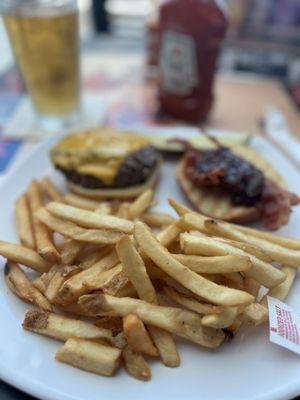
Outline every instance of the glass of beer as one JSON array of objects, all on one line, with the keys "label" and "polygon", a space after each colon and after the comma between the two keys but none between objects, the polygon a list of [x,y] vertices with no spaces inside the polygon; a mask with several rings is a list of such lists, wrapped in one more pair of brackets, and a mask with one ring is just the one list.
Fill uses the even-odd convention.
[{"label": "glass of beer", "polygon": [[42,127],[52,129],[71,126],[78,118],[80,106],[80,77],[79,54],[78,11],[76,0],[1,0],[0,8],[3,15],[4,21],[15,57],[17,63]]}]

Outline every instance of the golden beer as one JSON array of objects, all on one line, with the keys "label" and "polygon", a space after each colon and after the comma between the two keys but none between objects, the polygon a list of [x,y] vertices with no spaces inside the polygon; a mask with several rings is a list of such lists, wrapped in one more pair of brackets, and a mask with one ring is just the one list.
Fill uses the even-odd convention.
[{"label": "golden beer", "polygon": [[43,116],[64,116],[76,112],[79,106],[79,61],[78,16],[77,9],[58,10],[52,9],[21,12],[8,13],[4,15],[4,21],[15,57],[32,100],[37,111]]}]

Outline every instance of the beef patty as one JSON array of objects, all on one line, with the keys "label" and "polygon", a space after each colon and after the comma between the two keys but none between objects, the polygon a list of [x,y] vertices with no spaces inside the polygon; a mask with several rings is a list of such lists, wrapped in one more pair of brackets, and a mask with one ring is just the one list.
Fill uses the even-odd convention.
[{"label": "beef patty", "polygon": [[150,147],[145,147],[136,152],[131,154],[125,158],[119,169],[112,185],[108,185],[99,179],[91,175],[81,174],[75,170],[68,170],[56,165],[56,168],[62,172],[66,177],[70,181],[85,188],[90,189],[120,188],[132,186],[144,183],[149,178],[159,162],[159,155],[153,147],[149,146]]}]

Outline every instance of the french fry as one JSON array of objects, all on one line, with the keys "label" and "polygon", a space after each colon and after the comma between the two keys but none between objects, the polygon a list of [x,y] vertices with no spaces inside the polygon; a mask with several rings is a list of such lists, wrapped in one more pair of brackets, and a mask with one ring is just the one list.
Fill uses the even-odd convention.
[{"label": "french fry", "polygon": [[43,177],[40,182],[40,185],[45,194],[48,196],[51,201],[63,202],[63,197],[59,190],[58,190],[52,182],[48,177]]},{"label": "french fry", "polygon": [[223,308],[221,307],[203,303],[201,303],[195,299],[191,297],[181,294],[172,288],[164,285],[163,289],[164,291],[173,301],[189,310],[193,311],[199,314],[218,314],[222,312]]},{"label": "french fry", "polygon": [[130,203],[124,202],[119,205],[119,206],[116,213],[116,216],[121,217],[119,218],[129,219],[129,211]]},{"label": "french fry", "polygon": [[37,289],[43,294],[44,294],[47,288],[46,284],[45,284],[41,278],[42,277],[40,277],[36,278],[36,279],[32,281],[32,285]]},{"label": "french fry", "polygon": [[46,311],[51,311],[52,308],[51,305],[41,292],[33,286],[17,263],[11,262],[7,262],[4,271],[6,282],[11,291],[17,296],[21,299],[38,307]]},{"label": "french fry", "polygon": [[[129,237],[125,237],[120,240],[116,246],[116,249],[123,267],[124,272],[129,278],[141,299],[157,305],[157,297],[152,283],[149,277],[144,263]],[[159,329],[149,325],[148,329],[154,342],[165,365],[172,367],[178,366],[180,362],[179,356],[172,336],[167,332],[163,332]]]},{"label": "french fry", "polygon": [[145,212],[151,205],[151,204],[153,197],[153,189],[149,189],[144,192],[136,199],[130,205],[128,211],[128,215],[129,219],[133,220],[137,218]]},{"label": "french fry", "polygon": [[29,206],[27,197],[26,193],[16,200],[15,211],[16,221],[18,232],[19,238],[22,245],[31,249],[35,249],[35,241],[33,231],[31,218]]},{"label": "french fry", "polygon": [[0,241],[0,255],[10,261],[12,261],[26,266],[41,273],[49,271],[50,264],[40,256],[37,252],[33,250],[20,245]]},{"label": "french fry", "polygon": [[90,313],[89,313],[85,310],[76,302],[69,304],[59,304],[59,307],[61,310],[70,314],[72,314],[72,316],[89,317],[91,317]]},{"label": "french fry", "polygon": [[107,215],[101,215],[91,211],[84,210],[68,205],[60,203],[52,202],[47,204],[46,208],[50,213],[59,218],[61,218],[74,223],[84,228],[101,229],[106,229],[119,232],[128,233],[133,233],[133,226],[134,226],[132,222],[118,217]]},{"label": "french fry", "polygon": [[113,336],[115,336],[123,331],[123,319],[119,317],[103,317],[101,318],[100,318],[95,321],[95,325],[101,328],[107,329],[108,330],[112,332]]},{"label": "french fry", "polygon": [[198,256],[179,254],[173,254],[173,257],[178,261],[189,268],[193,271],[200,274],[204,273],[207,274],[223,274],[235,272],[241,272],[249,270],[252,266],[251,262],[249,258],[245,256],[236,255],[218,256],[212,257]]},{"label": "french fry", "polygon": [[43,203],[38,183],[36,181],[32,181],[28,189],[28,195],[29,205],[32,217],[33,229],[37,252],[45,259],[51,263],[55,263],[60,261],[60,256],[52,241],[52,233],[48,229],[43,222],[39,220],[36,214],[41,207],[43,207]]},{"label": "french fry", "polygon": [[142,299],[151,303],[156,303],[157,301],[154,287],[148,275],[144,262],[135,248],[132,242],[128,236],[124,236],[116,245],[116,250],[123,267],[124,272],[129,278],[133,285],[136,289],[139,297]]},{"label": "french fry", "polygon": [[112,206],[107,202],[101,202],[98,206],[98,207],[93,211],[100,215],[110,215],[112,212]]},{"label": "french fry", "polygon": [[77,195],[70,193],[69,193],[64,196],[64,202],[72,206],[80,208],[85,210],[94,211],[99,207],[101,203],[97,201],[91,200]]},{"label": "french fry", "polygon": [[270,255],[263,251],[259,248],[258,247],[248,243],[244,243],[229,239],[223,238],[218,237],[218,241],[226,243],[232,246],[233,247],[240,249],[249,254],[253,255],[257,258],[267,263],[271,263],[274,261],[272,257]]},{"label": "french fry", "polygon": [[235,225],[236,229],[246,234],[250,235],[254,237],[263,239],[275,244],[277,244],[284,247],[296,250],[300,250],[300,240],[294,239],[287,237],[275,235],[268,232],[264,232],[259,230],[253,229],[247,227]]},{"label": "french fry", "polygon": [[85,242],[81,242],[71,239],[66,239],[66,240],[61,251],[61,260],[64,265],[70,265],[74,263],[77,257],[85,246]]},{"label": "french fry", "polygon": [[134,352],[141,353],[151,356],[158,356],[158,351],[154,345],[142,321],[134,314],[129,314],[123,318],[123,329],[125,337],[128,343],[131,347]]},{"label": "french fry", "polygon": [[105,339],[111,342],[113,339],[112,333],[107,329],[98,327],[90,323],[75,319],[70,318],[53,313],[42,311],[31,310],[26,313],[24,321],[22,325],[24,329],[46,336],[48,336],[61,341],[65,341],[71,338],[96,339]]},{"label": "french fry", "polygon": [[181,232],[181,230],[177,225],[177,223],[173,223],[163,230],[157,235],[157,239],[163,246],[168,247],[177,239],[178,239]]},{"label": "french fry", "polygon": [[64,282],[70,277],[77,273],[81,271],[77,266],[68,266],[70,267],[65,267],[60,269],[54,273],[54,274],[50,280],[46,289],[44,293],[45,297],[53,304],[54,303],[59,303],[60,301],[58,294],[59,290]]},{"label": "french fry", "polygon": [[120,232],[118,232],[107,230],[86,229],[78,226],[68,221],[63,221],[59,218],[52,215],[45,209],[40,209],[36,214],[39,219],[52,230],[57,232],[65,236],[70,237],[75,240],[89,243],[100,244],[113,244],[118,242],[118,240],[124,235]]},{"label": "french fry", "polygon": [[268,317],[268,309],[262,305],[258,303],[252,303],[251,305],[247,306],[240,316],[240,317],[242,321],[250,324],[254,324],[256,326],[261,324],[267,321]]},{"label": "french fry", "polygon": [[60,298],[66,303],[74,302],[81,294],[87,293],[89,289],[87,288],[86,283],[87,281],[97,277],[99,274],[116,266],[119,261],[118,255],[114,250],[97,263],[93,266],[88,269],[83,271],[67,280],[63,285],[59,292]]},{"label": "french fry", "polygon": [[155,262],[156,265],[182,285],[196,294],[217,305],[232,306],[251,303],[254,299],[252,296],[245,292],[238,290],[224,287],[216,284],[206,279],[192,271],[188,268],[172,257],[168,250],[161,245],[152,234],[146,225],[141,222],[135,223],[134,236],[139,245],[150,259]]},{"label": "french fry", "polygon": [[168,201],[171,206],[176,212],[179,216],[182,216],[187,213],[194,213],[194,211],[186,206],[178,202],[171,198],[169,198]]},{"label": "french fry", "polygon": [[129,345],[128,345],[122,350],[122,354],[124,362],[125,367],[128,373],[137,379],[144,381],[149,381],[151,378],[151,372],[150,368],[148,364],[142,355],[138,353],[135,353]]},{"label": "french fry", "polygon": [[191,213],[186,213],[180,217],[178,224],[182,230],[194,230],[199,231],[204,233],[207,231],[205,227],[204,222],[206,221],[207,217],[205,217],[200,214],[193,212],[189,212]]},{"label": "french fry", "polygon": [[112,376],[119,367],[121,355],[121,350],[113,347],[107,346],[88,340],[71,338],[67,340],[65,344],[59,349],[55,356],[56,360],[66,363],[78,368],[101,375],[108,376]]},{"label": "french fry", "polygon": [[102,246],[97,246],[97,248],[93,250],[94,251],[90,250],[86,254],[82,254],[82,255],[78,261],[78,263],[79,267],[83,269],[87,269],[93,266],[109,253],[113,250],[112,249],[111,246],[106,246],[100,247]]},{"label": "french fry", "polygon": [[134,313],[144,322],[178,335],[205,347],[212,348],[218,347],[224,339],[224,334],[222,331],[204,327],[201,324],[201,317],[197,314],[193,312],[171,307],[166,307],[154,305],[141,300],[129,298],[119,298],[107,295],[84,295],[79,299],[79,303],[89,312],[95,316],[100,316],[106,313],[113,313],[114,315],[123,317],[130,313]]},{"label": "french fry", "polygon": [[204,326],[211,327],[217,329],[223,329],[228,327],[232,325],[237,316],[239,312],[239,311],[238,307],[228,307],[224,309],[222,313],[217,314],[205,315],[202,319],[202,323]]},{"label": "french fry", "polygon": [[258,282],[254,279],[249,277],[245,277],[244,280],[244,286],[246,291],[251,294],[256,298],[258,297],[259,291],[261,287],[260,283]]},{"label": "french fry", "polygon": [[225,236],[231,239],[255,246],[256,246],[268,255],[270,255],[274,261],[293,267],[300,268],[300,251],[292,249],[287,249],[277,244],[272,243],[266,240],[242,233],[233,226],[229,224],[218,222],[214,220],[210,220],[205,222],[205,226],[211,231]]},{"label": "french fry", "polygon": [[284,301],[288,294],[294,282],[296,275],[297,271],[291,267],[285,266],[284,266],[280,269],[285,273],[286,277],[285,280],[279,285],[269,290],[269,291],[266,296],[262,297],[261,304],[267,307],[267,296],[270,296],[275,298],[281,301]]},{"label": "french fry", "polygon": [[244,271],[245,275],[255,279],[263,285],[268,288],[276,286],[282,282],[285,278],[285,274],[281,271],[270,264],[264,262],[256,257],[226,243],[207,237],[202,238],[193,236],[187,233],[183,233],[180,237],[182,248],[185,254],[199,255],[216,256],[235,254],[249,257],[253,267],[248,271]]},{"label": "french fry", "polygon": [[97,290],[101,290],[106,293],[114,295],[120,288],[124,286],[124,284],[128,282],[128,278],[123,274],[123,269],[121,264],[119,264],[114,267],[110,269],[100,273],[96,276],[93,276],[85,281],[84,285],[86,288],[87,292],[89,292]]},{"label": "french fry", "polygon": [[141,215],[141,220],[151,227],[155,227],[160,228],[166,226],[168,226],[176,221],[174,218],[168,214],[161,213],[157,213],[151,212],[153,213],[148,212]]}]

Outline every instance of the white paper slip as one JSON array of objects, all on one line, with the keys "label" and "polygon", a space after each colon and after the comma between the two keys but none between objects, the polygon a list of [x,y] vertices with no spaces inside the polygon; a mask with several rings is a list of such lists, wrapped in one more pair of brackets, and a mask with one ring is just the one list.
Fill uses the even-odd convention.
[{"label": "white paper slip", "polygon": [[300,317],[295,312],[293,308],[275,298],[268,296],[269,320],[270,341],[288,349],[299,354],[300,354]]}]

